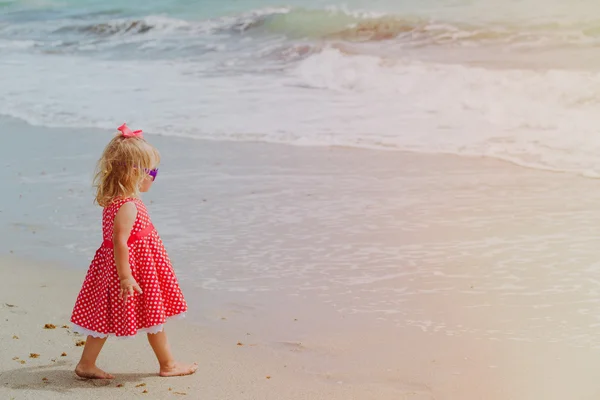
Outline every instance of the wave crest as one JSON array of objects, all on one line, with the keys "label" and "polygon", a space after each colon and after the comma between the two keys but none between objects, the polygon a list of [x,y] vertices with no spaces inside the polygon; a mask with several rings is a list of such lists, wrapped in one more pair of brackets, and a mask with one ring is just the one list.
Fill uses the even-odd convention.
[{"label": "wave crest", "polygon": [[118,19],[83,25],[77,24],[60,28],[54,32],[77,32],[101,36],[146,34],[151,31],[164,32],[182,31],[198,35],[206,34],[255,35],[282,35],[291,39],[332,40],[359,42],[397,41],[403,44],[416,46],[433,45],[517,45],[596,45],[600,43],[600,24],[592,22],[577,25],[562,23],[542,23],[535,25],[521,25],[510,22],[489,24],[463,23],[420,18],[395,14],[379,15],[335,9],[265,8],[241,14],[197,21],[189,21],[172,18],[152,16],[136,19]]},{"label": "wave crest", "polygon": [[70,25],[57,29],[54,33],[74,32],[72,31],[88,34],[92,34],[102,36],[107,36],[129,34],[145,34],[152,30],[156,30],[165,31],[189,27],[189,23],[185,21],[177,19],[153,16],[149,16],[142,19],[127,20],[125,19],[118,19],[105,22],[83,25]]}]

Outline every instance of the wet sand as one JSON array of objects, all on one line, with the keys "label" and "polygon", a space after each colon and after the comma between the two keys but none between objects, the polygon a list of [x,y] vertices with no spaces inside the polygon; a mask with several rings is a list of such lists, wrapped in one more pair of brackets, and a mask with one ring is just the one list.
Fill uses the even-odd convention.
[{"label": "wet sand", "polygon": [[[598,259],[598,180],[528,169],[488,159],[335,148],[294,147],[253,143],[210,142],[150,136],[164,155],[164,169],[147,201],[154,223],[166,243],[191,308],[187,321],[169,324],[176,351],[202,363],[197,376],[179,379],[181,387],[155,378],[156,364],[145,340],[109,342],[100,366],[120,376],[124,388],[100,387],[73,379],[71,372],[81,350],[68,329],[44,330],[44,324],[65,325],[89,259],[99,242],[98,210],[91,205],[88,176],[104,138],[99,130],[74,131],[16,126],[28,133],[17,138],[38,138],[33,148],[24,140],[0,151],[6,164],[0,175],[8,191],[0,210],[3,258],[0,287],[1,389],[16,399],[90,395],[106,396],[146,390],[158,399],[171,388],[211,398],[252,399],[487,399],[597,399],[600,393],[596,370],[600,367],[600,266]],[[57,142],[63,144],[50,153],[45,150]],[[18,155],[29,150],[27,161]],[[135,388],[147,378],[147,387]],[[28,359],[32,351],[41,357]]]},{"label": "wet sand", "polygon": [[[73,371],[83,348],[77,344],[86,338],[72,333],[68,327],[69,311],[82,276],[51,265],[36,264],[9,257],[0,259],[0,318],[0,399],[116,399],[137,397],[159,399],[169,398],[246,399],[299,399],[402,398],[431,399],[426,390],[410,384],[392,387],[365,383],[336,383],[332,378],[311,374],[291,353],[270,351],[253,343],[253,338],[246,335],[233,335],[178,321],[168,322],[167,328],[174,351],[182,359],[199,362],[200,368],[194,376],[175,378],[161,378],[157,376],[158,366],[145,337],[119,340],[109,339],[100,357],[98,365],[117,376],[114,380],[83,380],[76,377]],[[46,325],[54,325],[54,329],[45,329]]]}]

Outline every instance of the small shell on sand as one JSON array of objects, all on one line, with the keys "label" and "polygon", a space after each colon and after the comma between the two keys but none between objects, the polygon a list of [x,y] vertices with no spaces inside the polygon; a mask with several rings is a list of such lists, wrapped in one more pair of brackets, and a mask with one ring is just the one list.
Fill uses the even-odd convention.
[{"label": "small shell on sand", "polygon": [[61,357],[66,357],[67,355],[66,351],[65,353],[64,351],[61,355]]},{"label": "small shell on sand", "polygon": [[29,357],[32,358],[39,358],[40,356],[39,354],[35,353],[30,353]]},{"label": "small shell on sand", "polygon": [[83,346],[87,343],[83,340],[80,340],[76,342],[76,346],[79,347]]},{"label": "small shell on sand", "polygon": [[56,326],[52,324],[45,324],[44,327],[44,329],[56,329]]}]

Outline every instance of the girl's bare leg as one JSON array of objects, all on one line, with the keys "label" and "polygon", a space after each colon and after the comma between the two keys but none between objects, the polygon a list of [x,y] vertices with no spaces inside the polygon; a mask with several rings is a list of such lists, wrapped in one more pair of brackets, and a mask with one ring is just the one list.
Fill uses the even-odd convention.
[{"label": "girl's bare leg", "polygon": [[75,370],[75,372],[79,377],[91,379],[113,379],[114,376],[103,371],[96,366],[96,362],[100,352],[101,351],[106,340],[106,338],[95,338],[91,336],[88,336],[86,342],[81,358]]},{"label": "girl's bare leg", "polygon": [[160,367],[159,375],[163,377],[181,376],[193,374],[199,368],[197,363],[190,364],[182,363],[175,361],[170,348],[166,334],[164,330],[155,334],[148,334],[148,340],[154,351],[159,363]]}]

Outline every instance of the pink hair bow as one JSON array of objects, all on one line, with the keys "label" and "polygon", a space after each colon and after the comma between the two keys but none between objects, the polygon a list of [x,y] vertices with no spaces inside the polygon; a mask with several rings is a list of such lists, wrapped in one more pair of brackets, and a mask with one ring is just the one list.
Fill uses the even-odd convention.
[{"label": "pink hair bow", "polygon": [[137,137],[143,138],[142,130],[131,131],[129,127],[124,123],[124,124],[117,129],[121,132],[122,132],[122,136],[126,138]]}]

